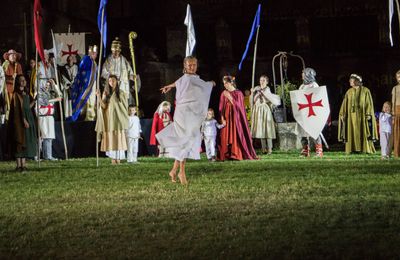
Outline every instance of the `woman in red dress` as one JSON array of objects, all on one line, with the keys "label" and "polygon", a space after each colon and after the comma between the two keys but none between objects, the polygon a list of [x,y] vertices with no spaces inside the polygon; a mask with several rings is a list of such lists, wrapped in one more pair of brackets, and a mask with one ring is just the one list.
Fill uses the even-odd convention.
[{"label": "woman in red dress", "polygon": [[223,76],[224,90],[221,94],[220,98],[219,109],[221,116],[221,120],[225,127],[221,130],[221,134],[218,159],[223,161],[226,160],[250,160],[257,159],[256,153],[253,147],[252,140],[247,121],[244,103],[244,97],[241,91],[236,89],[234,77],[230,76]]}]

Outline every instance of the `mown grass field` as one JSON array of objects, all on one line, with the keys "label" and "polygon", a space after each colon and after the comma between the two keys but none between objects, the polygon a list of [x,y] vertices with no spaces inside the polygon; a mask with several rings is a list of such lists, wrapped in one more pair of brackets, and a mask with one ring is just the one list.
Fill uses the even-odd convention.
[{"label": "mown grass field", "polygon": [[172,161],[155,158],[139,158],[140,164],[111,166],[109,159],[101,159],[101,167],[97,168],[94,158],[54,162],[41,162],[41,168],[30,161],[28,173],[15,173],[13,162],[0,162],[0,258],[100,258],[173,259],[204,258],[208,259],[352,258],[400,258],[400,160],[381,161],[379,155],[355,155],[347,156],[343,153],[328,152],[323,159],[312,158],[308,159],[299,158],[297,153],[276,153],[271,156],[264,156],[258,161],[211,163],[205,160],[189,162],[187,167],[189,187],[169,183],[168,174]]}]

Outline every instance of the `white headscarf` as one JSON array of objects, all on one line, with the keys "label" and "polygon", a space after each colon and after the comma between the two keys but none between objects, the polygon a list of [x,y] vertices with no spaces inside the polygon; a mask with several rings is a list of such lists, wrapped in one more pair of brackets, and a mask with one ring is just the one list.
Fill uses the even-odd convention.
[{"label": "white headscarf", "polygon": [[167,112],[170,112],[171,106],[170,102],[166,101],[163,101],[163,103],[162,101],[158,107],[156,112],[157,112],[160,118],[161,118],[163,113],[164,113],[163,108],[164,106],[168,106],[168,108]]}]

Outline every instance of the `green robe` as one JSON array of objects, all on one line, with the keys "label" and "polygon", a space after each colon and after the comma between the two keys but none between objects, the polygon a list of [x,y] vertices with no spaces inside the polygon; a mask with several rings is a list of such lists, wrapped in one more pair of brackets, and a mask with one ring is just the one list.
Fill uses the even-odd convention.
[{"label": "green robe", "polygon": [[345,152],[348,153],[354,152],[373,153],[376,151],[372,142],[378,140],[377,124],[375,119],[373,102],[371,94],[368,88],[364,87],[360,87],[356,88],[351,88],[347,91],[341,106],[339,114],[339,119],[338,140],[344,142],[345,142]]},{"label": "green robe", "polygon": [[[11,105],[10,115],[8,123],[8,134],[10,142],[11,147],[11,153],[17,158],[32,158],[37,155],[37,148],[36,127],[35,122],[30,106],[30,100],[29,95],[22,95],[14,92],[14,94]],[[26,119],[29,124],[29,128],[25,128],[23,119]]]}]

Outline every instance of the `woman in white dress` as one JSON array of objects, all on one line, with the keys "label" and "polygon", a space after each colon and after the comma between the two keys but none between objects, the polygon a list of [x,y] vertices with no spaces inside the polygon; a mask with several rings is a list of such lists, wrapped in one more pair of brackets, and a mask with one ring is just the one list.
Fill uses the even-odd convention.
[{"label": "woman in white dress", "polygon": [[251,133],[253,138],[261,139],[262,151],[263,154],[272,154],[272,139],[276,139],[276,135],[275,124],[273,117],[272,110],[272,101],[270,100],[271,94],[272,94],[268,85],[268,78],[265,74],[260,77],[260,86],[257,86],[251,89],[250,103],[251,109]]},{"label": "woman in white dress", "polygon": [[[172,182],[176,182],[176,175],[182,184],[187,184],[185,169],[185,163],[187,158],[198,160],[200,159],[201,141],[200,127],[207,113],[209,101],[212,89],[215,84],[214,80],[207,82],[203,80],[196,74],[198,63],[196,57],[189,56],[184,59],[184,75],[175,82],[160,89],[162,93],[168,93],[172,88],[176,88],[176,104],[174,116],[174,121],[158,133],[156,137],[161,146],[165,147],[168,152],[168,157],[175,159],[172,169],[169,174]],[[176,173],[179,167],[179,174]]]}]

